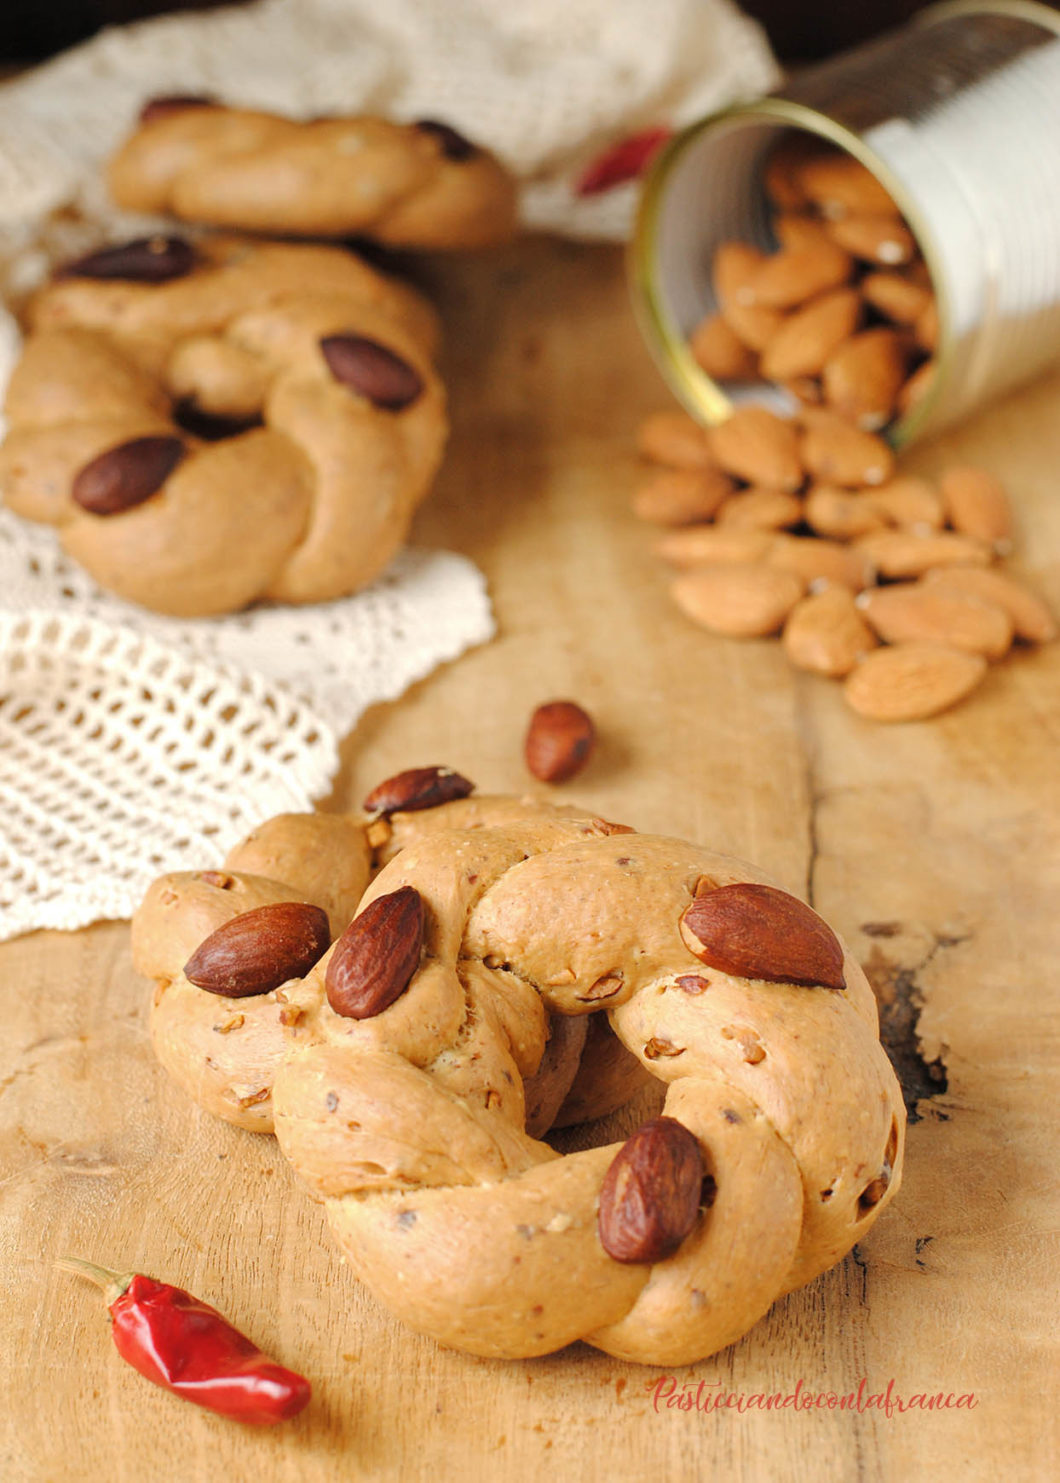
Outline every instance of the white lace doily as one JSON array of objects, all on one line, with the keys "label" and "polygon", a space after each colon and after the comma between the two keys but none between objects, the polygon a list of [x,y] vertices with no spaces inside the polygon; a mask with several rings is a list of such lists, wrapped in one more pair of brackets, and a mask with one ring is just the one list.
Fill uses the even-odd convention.
[{"label": "white lace doily", "polygon": [[[41,927],[72,928],[131,913],[150,880],[161,871],[219,863],[227,849],[259,820],[277,812],[308,809],[328,789],[338,765],[338,740],[371,704],[395,698],[439,664],[492,637],[494,626],[483,576],[469,560],[454,553],[405,549],[373,587],[347,600],[307,607],[263,606],[221,619],[179,620],[148,613],[104,592],[61,551],[54,532],[0,511],[0,939]],[[0,308],[0,398],[19,345],[12,318]]]},{"label": "white lace doily", "polygon": [[[405,551],[369,592],[312,608],[262,607],[224,619],[179,621],[148,614],[99,591],[85,573],[62,557],[54,533],[0,513],[0,939],[39,927],[71,928],[130,913],[148,881],[162,870],[214,864],[257,821],[277,811],[306,808],[327,789],[338,763],[337,741],[372,703],[393,698],[440,663],[493,636],[493,622],[482,576],[467,559],[447,552]],[[524,179],[523,210],[527,224],[582,236],[621,237],[629,226],[634,187],[579,201],[571,187],[583,165],[611,140],[649,125],[682,122],[774,83],[775,67],[759,28],[724,0],[536,0],[529,7],[467,0],[261,0],[235,9],[167,17],[108,32],[0,89],[0,286],[17,296],[39,282],[59,258],[149,225],[114,211],[105,198],[101,168],[147,96],[202,92],[299,116],[364,109],[398,118],[437,117],[490,144]],[[0,306],[0,397],[18,348],[17,326]]]}]

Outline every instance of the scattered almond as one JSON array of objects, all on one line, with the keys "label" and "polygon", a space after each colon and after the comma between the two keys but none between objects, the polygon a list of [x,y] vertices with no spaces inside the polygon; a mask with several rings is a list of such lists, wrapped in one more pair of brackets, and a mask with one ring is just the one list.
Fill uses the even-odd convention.
[{"label": "scattered almond", "polygon": [[664,525],[678,526],[712,519],[720,506],[737,487],[730,477],[718,468],[693,469],[676,468],[659,470],[640,486],[633,496],[633,510],[639,519]]},{"label": "scattered almond", "polygon": [[566,781],[581,771],[588,761],[595,744],[596,734],[593,720],[582,707],[572,701],[560,700],[538,706],[531,717],[524,745],[524,756],[529,771],[540,781],[556,783]]},{"label": "scattered almond", "polygon": [[1058,630],[1057,623],[1044,601],[1014,578],[993,568],[954,567],[940,568],[926,572],[923,583],[939,590],[968,593],[1004,608],[1011,618],[1017,638],[1029,643],[1044,643],[1056,638]]},{"label": "scattered almond", "polygon": [[805,591],[804,583],[792,573],[757,564],[701,567],[681,574],[672,583],[671,592],[679,608],[693,621],[715,633],[740,638],[762,637],[776,632]]},{"label": "scattered almond", "polygon": [[765,557],[773,538],[769,532],[730,526],[723,529],[708,524],[670,532],[659,540],[655,550],[663,559],[680,568],[687,568],[707,564],[740,564],[757,561]]},{"label": "scattered almond", "polygon": [[836,412],[828,409],[806,408],[801,415],[805,430],[800,448],[803,465],[816,480],[852,488],[881,485],[891,476],[894,466],[894,456],[889,446],[874,434],[853,426]]},{"label": "scattered almond", "polygon": [[928,480],[914,476],[900,476],[873,490],[871,497],[874,505],[891,524],[904,527],[921,527],[940,530],[945,520],[945,513],[941,497]]},{"label": "scattered almond", "polygon": [[640,425],[638,437],[638,450],[644,458],[676,468],[697,469],[716,467],[706,430],[687,413],[675,410],[657,412],[644,419]]},{"label": "scattered almond", "polygon": [[876,647],[877,639],[860,614],[852,593],[843,586],[830,586],[820,591],[811,592],[794,607],[784,628],[782,642],[789,660],[798,668],[834,678],[841,678],[852,670],[860,658]]},{"label": "scattered almond", "polygon": [[818,535],[843,541],[851,540],[875,530],[886,528],[888,519],[876,503],[876,491],[867,494],[848,490],[825,484],[818,484],[811,489],[805,501],[804,513],[806,521]]},{"label": "scattered almond", "polygon": [[790,492],[798,489],[804,481],[804,471],[799,457],[798,438],[794,425],[761,407],[750,405],[738,408],[723,422],[709,430],[710,448],[718,464],[729,473],[756,485]]},{"label": "scattered almond", "polygon": [[774,536],[764,558],[768,564],[796,574],[808,585],[827,584],[840,585],[858,593],[875,580],[875,569],[867,558],[853,546],[829,540],[785,534]]},{"label": "scattered almond", "polygon": [[879,587],[862,593],[856,602],[861,612],[883,640],[891,644],[912,641],[937,642],[993,660],[1001,659],[1010,647],[1013,635],[1013,620],[1002,607],[974,595],[936,588],[918,582]]},{"label": "scattered almond", "polygon": [[930,358],[922,364],[905,383],[899,393],[896,402],[897,412],[904,417],[909,415],[924,399],[930,391],[935,378],[936,362]]},{"label": "scattered almond", "polygon": [[881,576],[891,579],[918,577],[931,568],[948,565],[988,565],[991,558],[990,550],[980,542],[953,532],[943,531],[919,533],[902,529],[874,533],[858,539],[856,546],[876,567]]},{"label": "scattered almond", "polygon": [[960,533],[995,546],[1009,541],[1012,533],[1011,511],[1007,495],[1001,483],[986,470],[965,466],[947,468],[940,481],[940,489],[950,524]]},{"label": "scattered almond", "polygon": [[970,694],[982,680],[988,668],[985,658],[938,644],[918,642],[884,646],[874,651],[861,661],[845,680],[844,696],[852,709],[864,718],[884,722],[898,722],[925,719],[953,706]]},{"label": "scattered almond", "polygon": [[803,509],[802,501],[795,495],[778,490],[752,487],[730,495],[720,506],[715,517],[717,527],[734,527],[764,530],[778,530],[797,524],[802,517]]}]

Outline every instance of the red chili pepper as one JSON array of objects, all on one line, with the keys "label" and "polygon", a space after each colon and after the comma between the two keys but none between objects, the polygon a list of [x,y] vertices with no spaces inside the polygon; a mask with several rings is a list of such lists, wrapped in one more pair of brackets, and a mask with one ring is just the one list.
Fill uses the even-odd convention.
[{"label": "red chili pepper", "polygon": [[670,127],[660,126],[645,130],[621,140],[595,159],[583,172],[574,186],[575,194],[581,197],[594,195],[636,178],[643,172],[654,156],[671,136],[673,131]]},{"label": "red chili pepper", "polygon": [[250,1424],[269,1425],[296,1415],[310,1402],[311,1386],[305,1378],[273,1362],[216,1310],[182,1290],[137,1273],[120,1274],[76,1258],[63,1258],[56,1265],[89,1278],[103,1289],[113,1321],[112,1334],[120,1355],[147,1379],[203,1407]]}]

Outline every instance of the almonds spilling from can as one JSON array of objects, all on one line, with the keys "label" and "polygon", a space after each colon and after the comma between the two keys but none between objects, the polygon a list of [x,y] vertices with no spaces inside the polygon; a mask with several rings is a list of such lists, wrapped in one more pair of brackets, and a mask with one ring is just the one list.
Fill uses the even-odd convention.
[{"label": "almonds spilling from can", "polygon": [[[994,564],[1011,547],[1012,517],[1005,489],[991,472],[964,466],[947,468],[937,481],[895,472],[892,451],[881,439],[828,408],[805,408],[797,419],[786,420],[760,407],[743,407],[721,426],[705,431],[680,411],[655,415],[639,445],[661,469],[633,503],[639,517],[672,527],[657,541],[656,552],[676,569],[670,595],[688,619],[716,634],[747,639],[779,634],[794,667],[844,681],[844,697],[861,716],[878,721],[923,720],[963,700],[1015,643],[1038,644],[1056,637],[1057,624],[1043,600]],[[688,480],[711,494],[693,498],[691,485],[674,484],[672,498],[659,498],[669,480]],[[688,450],[695,450],[696,468],[689,467]]]},{"label": "almonds spilling from can", "polygon": [[827,407],[848,417],[860,430],[876,431],[912,409],[928,390],[939,333],[938,307],[918,244],[886,190],[863,164],[813,136],[796,132],[784,136],[768,157],[762,175],[776,248],[770,253],[751,243],[725,240],[716,248],[711,268],[715,306],[689,333],[690,354],[708,375],[722,383],[775,382],[798,402]]}]

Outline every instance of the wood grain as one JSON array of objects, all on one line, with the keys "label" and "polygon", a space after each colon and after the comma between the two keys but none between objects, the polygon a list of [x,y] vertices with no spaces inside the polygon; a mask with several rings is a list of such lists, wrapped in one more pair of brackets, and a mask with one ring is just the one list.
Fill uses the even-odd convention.
[{"label": "wood grain", "polygon": [[[813,902],[854,944],[893,1013],[923,1093],[900,1199],[853,1257],[773,1310],[738,1346],[679,1374],[680,1385],[746,1393],[846,1390],[975,1393],[977,1409],[921,1413],[655,1411],[649,1389],[661,1376],[578,1346],[543,1360],[500,1364],[446,1352],[396,1326],[346,1275],[314,1206],[299,1192],[272,1142],[210,1121],[156,1067],[145,1033],[146,986],[132,973],[125,926],[36,935],[0,947],[6,1030],[0,1047],[0,1301],[5,1402],[0,1417],[0,1475],[6,1480],[316,1480],[726,1478],[820,1483],[1054,1477],[1057,1460],[1055,1272],[1057,1035],[1048,999],[1055,977],[1060,866],[1060,647],[1016,654],[962,708],[931,722],[885,729],[852,717],[833,683],[791,671],[777,643],[718,639],[694,629],[672,608],[643,528],[629,516],[636,420],[668,401],[628,311],[618,251],[532,240],[500,254],[428,264],[425,272],[448,318],[455,434],[440,489],[418,518],[417,540],[467,551],[487,572],[500,637],[368,715],[348,742],[330,808],[354,806],[374,782],[406,766],[447,762],[491,790],[530,787],[520,748],[529,711],[545,699],[574,697],[595,716],[602,744],[584,776],[553,792],[645,829],[682,834],[752,860]],[[65,1251],[185,1284],[314,1381],[317,1398],[302,1419],[272,1433],[253,1432],[197,1411],[150,1387],[116,1358],[96,1293],[50,1266]],[[929,473],[955,453],[1001,473],[1016,499],[1025,566],[1056,607],[1060,602],[1058,379],[1030,388],[907,462]]]}]

